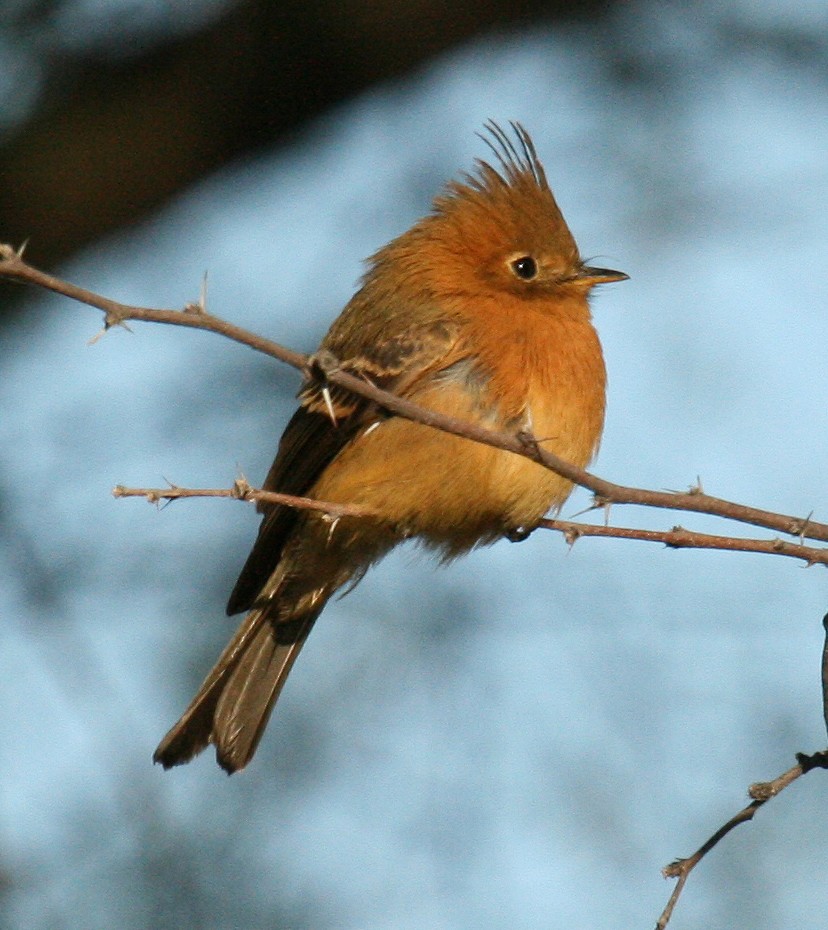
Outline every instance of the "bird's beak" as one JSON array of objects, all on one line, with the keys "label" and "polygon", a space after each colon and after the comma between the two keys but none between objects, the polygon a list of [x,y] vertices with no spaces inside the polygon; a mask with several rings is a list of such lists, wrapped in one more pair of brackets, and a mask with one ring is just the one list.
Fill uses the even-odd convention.
[{"label": "bird's beak", "polygon": [[581,266],[581,268],[575,279],[576,282],[590,286],[621,281],[629,279],[627,274],[619,271],[608,269],[589,266]]}]

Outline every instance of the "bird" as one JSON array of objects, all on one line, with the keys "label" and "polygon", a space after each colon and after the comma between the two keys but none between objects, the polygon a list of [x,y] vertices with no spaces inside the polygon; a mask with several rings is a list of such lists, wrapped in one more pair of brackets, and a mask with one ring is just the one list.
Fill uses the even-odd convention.
[{"label": "bird", "polygon": [[[587,298],[595,286],[627,279],[623,272],[593,266],[583,259],[554,197],[531,136],[521,124],[488,122],[479,134],[491,153],[441,190],[427,215],[370,257],[358,289],[323,338],[319,351],[344,370],[424,407],[495,430],[532,435],[543,448],[582,468],[597,452],[605,416],[606,369]],[[212,743],[219,765],[229,774],[243,769],[252,759],[287,677],[317,618],[334,592],[358,582],[369,568],[403,540],[414,539],[445,561],[502,538],[532,530],[546,513],[559,510],[573,489],[570,482],[529,458],[462,438],[392,414],[375,403],[310,377],[300,390],[298,407],[286,426],[263,488],[365,510],[335,517],[322,512],[264,503],[258,536],[229,598],[227,614],[248,613],[185,712],[157,747],[153,760],[166,768],[186,763]]]}]

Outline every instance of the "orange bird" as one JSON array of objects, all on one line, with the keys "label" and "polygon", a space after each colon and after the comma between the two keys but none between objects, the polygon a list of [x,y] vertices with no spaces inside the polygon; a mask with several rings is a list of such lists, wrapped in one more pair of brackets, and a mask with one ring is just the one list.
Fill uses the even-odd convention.
[{"label": "orange bird", "polygon": [[[600,343],[592,325],[587,297],[595,285],[626,279],[625,273],[586,265],[557,205],[529,134],[517,123],[510,124],[514,137],[492,122],[483,138],[496,158],[494,165],[478,160],[475,173],[451,183],[434,201],[432,212],[372,256],[359,289],[325,336],[320,349],[335,356],[340,367],[425,407],[500,431],[530,431],[548,450],[581,467],[596,453],[604,421],[606,376]],[[335,502],[359,505],[378,517],[344,516],[335,520],[320,512],[266,505],[258,537],[229,599],[228,614],[250,611],[187,709],[161,742],[153,758],[166,768],[186,762],[212,742],[220,765],[229,773],[242,769],[252,758],[289,671],[328,599],[345,584],[357,582],[369,567],[404,539],[415,538],[447,559],[516,531],[534,527],[550,508],[559,508],[571,492],[571,483],[531,460],[394,416],[358,396],[310,382],[300,393],[300,405],[286,428],[263,488]]]}]

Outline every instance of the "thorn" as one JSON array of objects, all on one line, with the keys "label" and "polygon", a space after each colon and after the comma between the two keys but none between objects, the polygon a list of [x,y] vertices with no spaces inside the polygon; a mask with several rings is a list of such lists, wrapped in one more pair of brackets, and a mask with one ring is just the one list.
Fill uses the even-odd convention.
[{"label": "thorn", "polygon": [[207,303],[208,279],[208,271],[205,270],[202,281],[198,305],[202,313],[206,313]]},{"label": "thorn", "polygon": [[306,379],[320,385],[320,392],[330,419],[334,427],[338,425],[336,414],[327,380],[329,374],[339,370],[339,363],[335,356],[327,350],[323,349],[309,357],[305,369],[305,375]]},{"label": "thorn", "polygon": [[327,384],[322,387],[321,392],[329,417],[334,427],[338,425],[335,411],[333,405],[329,388]]},{"label": "thorn", "polygon": [[367,384],[373,387],[377,387],[377,383],[370,378],[365,370],[359,370],[357,373],[360,378]]},{"label": "thorn", "polygon": [[246,479],[242,475],[233,482],[233,494],[236,499],[243,500],[249,500],[253,489]]},{"label": "thorn", "polygon": [[563,533],[564,539],[570,550],[574,547],[575,543],[582,537],[580,531],[573,527],[569,527]]},{"label": "thorn", "polygon": [[183,308],[184,313],[195,315],[206,314],[207,290],[207,272],[205,271],[202,280],[199,297],[197,301],[188,301]]},{"label": "thorn", "polygon": [[603,508],[607,511],[611,506],[611,502],[597,494],[593,494],[591,504],[580,511],[573,513],[570,517],[575,518],[580,516]]},{"label": "thorn", "polygon": [[602,506],[594,502],[589,506],[584,508],[580,511],[572,513],[569,517],[569,519],[574,519],[583,515],[592,512]]},{"label": "thorn", "polygon": [[336,516],[331,519],[326,542],[326,545],[330,545],[332,538],[337,526],[340,521],[341,517],[340,516]]},{"label": "thorn", "polygon": [[120,326],[132,334],[133,330],[129,326],[127,322],[109,310],[104,317],[104,324],[102,330],[100,331],[87,341],[87,345],[93,345],[99,341],[110,329],[116,326]]},{"label": "thorn", "polygon": [[805,545],[805,534],[811,522],[811,520],[814,511],[812,510],[800,525],[799,532],[798,536],[800,545]]},{"label": "thorn", "polygon": [[538,440],[529,432],[521,428],[517,433],[516,437],[529,455],[535,459],[539,459],[541,451]]},{"label": "thorn", "polygon": [[104,327],[87,341],[87,346],[91,346],[97,343],[107,332],[107,327]]},{"label": "thorn", "polygon": [[697,475],[696,481],[695,485],[691,485],[688,489],[688,493],[691,495],[704,495],[704,490],[700,476]]},{"label": "thorn", "polygon": [[[174,498],[164,499],[163,495],[155,495],[156,499],[155,502],[159,504],[161,510],[172,504]],[[182,489],[178,486],[162,475],[164,481],[170,490],[176,492]]]},{"label": "thorn", "polygon": [[26,238],[22,243],[15,252],[15,258],[22,259],[25,251],[29,243],[30,239]]}]

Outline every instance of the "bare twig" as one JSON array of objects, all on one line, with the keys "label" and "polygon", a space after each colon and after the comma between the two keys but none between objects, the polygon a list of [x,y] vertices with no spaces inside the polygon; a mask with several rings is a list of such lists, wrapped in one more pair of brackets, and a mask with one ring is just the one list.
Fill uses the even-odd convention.
[{"label": "bare twig", "polygon": [[678,878],[677,883],[664,910],[657,921],[656,930],[664,930],[672,915],[674,908],[693,869],[721,840],[737,826],[752,820],[758,809],[800,777],[815,768],[828,769],[828,749],[809,755],[797,753],[797,764],[770,782],[756,783],[750,786],[748,793],[752,799],[750,803],[719,828],[701,847],[689,857],[676,860],[661,870],[666,878]]},{"label": "bare twig", "polygon": [[0,276],[22,283],[34,285],[96,308],[104,312],[104,329],[108,330],[129,320],[162,323],[210,331],[219,334],[286,363],[302,370],[307,364],[307,357],[203,311],[199,303],[189,304],[182,310],[144,308],[123,304],[43,272],[24,262],[19,251],[7,245],[0,245]]},{"label": "bare twig", "polygon": [[[591,524],[551,518],[540,520],[538,527],[562,533],[570,546],[583,537],[618,538],[660,543],[671,548],[695,548],[781,555],[803,560],[807,564],[828,564],[828,548],[824,549],[789,543],[779,539],[765,540],[700,533],[677,527],[667,531],[644,530],[636,528]],[[381,515],[367,508],[356,505],[335,503],[254,488],[243,479],[237,479],[232,488],[190,488],[171,484],[166,488],[131,488],[117,484],[112,493],[116,498],[141,497],[154,504],[164,501],[188,498],[229,498],[261,504],[266,503],[319,511],[337,518],[348,516],[380,519]],[[509,537],[514,541],[526,539],[528,531]]]},{"label": "bare twig", "polygon": [[23,261],[21,252],[7,245],[0,245],[0,276],[41,287],[102,310],[105,315],[105,330],[130,320],[170,324],[211,331],[300,369],[309,377],[323,377],[329,382],[375,402],[389,411],[412,420],[465,438],[528,457],[594,493],[596,509],[610,504],[631,504],[708,514],[812,540],[828,541],[828,525],[811,520],[747,506],[705,494],[699,483],[687,492],[657,491],[624,486],[607,481],[563,460],[544,448],[530,434],[513,435],[494,431],[428,409],[376,387],[368,382],[319,358],[314,359],[313,371],[309,368],[310,358],[205,312],[201,304],[190,304],[183,310],[142,308],[119,303],[44,273]]},{"label": "bare twig", "polygon": [[580,523],[566,520],[548,518],[541,521],[537,526],[561,532],[572,546],[580,537],[598,537],[628,539],[658,543],[675,549],[688,548],[734,551],[785,556],[802,560],[808,566],[816,564],[828,565],[828,548],[820,548],[791,543],[778,538],[768,540],[700,533],[677,526],[665,531]]},{"label": "bare twig", "polygon": [[[665,877],[673,877],[679,879],[664,910],[657,921],[656,930],[662,930],[666,927],[691,872],[707,853],[711,850],[729,833],[737,826],[753,819],[758,809],[804,774],[815,768],[828,769],[828,749],[811,754],[796,753],[797,764],[772,781],[752,784],[747,791],[752,801],[724,824],[695,852],[689,857],[676,860],[662,870]],[[828,639],[821,659],[821,672],[824,698],[828,687],[826,680],[826,654],[828,654]],[[828,634],[828,614],[822,622]]]},{"label": "bare twig", "polygon": [[253,488],[243,479],[237,479],[232,487],[224,489],[186,488],[172,484],[166,488],[131,488],[120,485],[114,487],[112,493],[115,498],[141,497],[154,504],[184,498],[228,498],[260,504],[276,504],[304,510],[320,511],[334,518],[340,518],[345,516],[366,517],[377,517],[378,515],[368,509],[357,505],[333,503],[300,496]]}]

